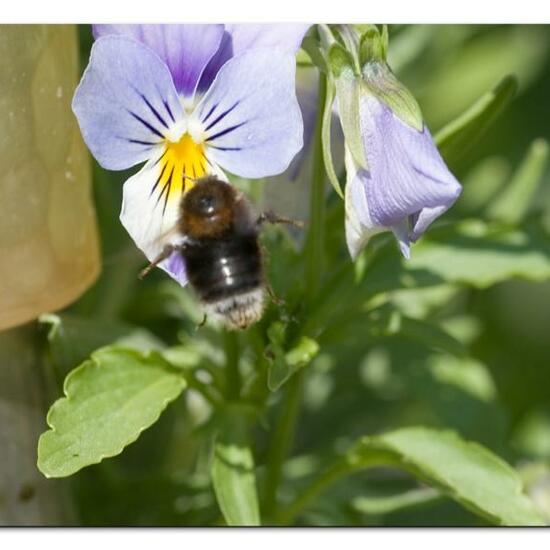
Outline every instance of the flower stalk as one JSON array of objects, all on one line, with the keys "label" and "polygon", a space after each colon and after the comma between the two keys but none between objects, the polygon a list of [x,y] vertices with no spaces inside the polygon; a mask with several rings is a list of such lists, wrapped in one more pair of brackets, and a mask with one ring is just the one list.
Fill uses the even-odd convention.
[{"label": "flower stalk", "polygon": [[[325,174],[323,158],[322,131],[324,109],[327,93],[327,83],[325,75],[320,75],[318,97],[318,105],[314,139],[313,164],[310,204],[310,220],[306,246],[306,269],[305,274],[306,290],[306,303],[308,308],[320,285],[320,275],[323,271],[324,255],[325,195]],[[277,491],[282,479],[282,469],[285,461],[292,449],[303,393],[305,370],[299,370],[289,382],[287,386],[285,401],[282,407],[282,416],[279,420],[271,441],[267,471],[267,477],[264,509],[268,517],[277,517]]]},{"label": "flower stalk", "polygon": [[322,138],[323,113],[327,94],[327,79],[320,74],[318,97],[318,105],[314,139],[313,166],[310,201],[310,210],[309,227],[306,246],[306,274],[305,278],[306,284],[306,302],[308,306],[319,287],[320,280],[319,273],[323,272],[324,257],[325,207],[325,173]]},{"label": "flower stalk", "polygon": [[226,361],[226,397],[228,401],[236,400],[240,397],[241,383],[241,376],[239,368],[239,354],[240,356],[238,334],[233,331],[225,330],[223,335]]},{"label": "flower stalk", "polygon": [[348,475],[358,468],[353,465],[344,457],[335,463],[321,475],[315,479],[307,489],[303,492],[288,506],[280,514],[277,519],[279,525],[290,525],[301,511],[313,500],[330,486],[338,480]]}]

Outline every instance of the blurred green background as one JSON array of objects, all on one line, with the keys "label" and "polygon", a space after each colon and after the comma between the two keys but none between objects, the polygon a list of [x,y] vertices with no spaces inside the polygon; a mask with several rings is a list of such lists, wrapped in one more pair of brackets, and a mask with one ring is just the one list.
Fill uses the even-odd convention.
[{"label": "blurred green background", "polygon": [[[416,424],[453,428],[463,436],[483,444],[520,470],[532,497],[550,522],[550,281],[535,282],[513,276],[521,267],[482,289],[456,281],[403,290],[386,283],[401,274],[402,262],[391,248],[391,272],[382,270],[380,277],[392,307],[408,319],[444,328],[466,352],[452,355],[416,325],[375,333],[376,320],[367,316],[348,330],[340,331],[328,321],[327,336],[321,353],[307,369],[304,404],[292,459],[286,465],[282,499],[291,497],[319,472],[327,458],[360,435]],[[500,195],[536,138],[550,139],[550,26],[403,25],[390,27],[390,65],[417,98],[433,134],[464,111],[508,74],[516,75],[519,85],[516,95],[482,137],[449,165],[464,187],[463,195],[443,222],[469,218],[488,219],[494,199]],[[129,173],[108,173],[93,163],[93,192],[101,238],[103,270],[97,282],[82,298],[61,314],[64,330],[55,332],[56,317],[0,334],[0,379],[11,408],[32,399],[44,417],[48,405],[60,396],[63,377],[96,348],[120,337],[143,347],[156,338],[171,345],[188,338],[208,351],[216,362],[216,334],[194,332],[194,324],[201,317],[191,296],[159,272],[142,282],[135,276],[145,262],[118,221],[122,184]],[[0,501],[0,521],[6,524],[138,525],[214,525],[223,523],[208,479],[209,406],[195,393],[189,392],[166,410],[159,421],[119,456],[81,471],[69,479],[44,481],[34,473],[3,471],[0,480],[17,477],[16,499]],[[313,502],[298,518],[299,525],[480,525],[482,521],[449,500],[426,496],[423,506],[384,505],[380,498],[417,486],[409,476],[393,471],[377,470],[343,480]],[[265,236],[273,288],[283,296],[292,283],[278,232]],[[550,173],[547,166],[523,224],[540,224],[550,244]],[[328,228],[328,241],[345,263],[342,206],[332,195]],[[92,39],[89,26],[79,27],[81,71],[86,66]],[[256,435],[260,482],[270,428],[259,427]],[[47,427],[36,420],[28,430],[35,435]],[[271,395],[274,412],[280,406],[278,394]],[[509,262],[523,262],[522,255],[512,255]],[[31,443],[19,452],[36,453]],[[11,393],[17,371],[19,390]],[[16,465],[0,461],[0,470]]]}]

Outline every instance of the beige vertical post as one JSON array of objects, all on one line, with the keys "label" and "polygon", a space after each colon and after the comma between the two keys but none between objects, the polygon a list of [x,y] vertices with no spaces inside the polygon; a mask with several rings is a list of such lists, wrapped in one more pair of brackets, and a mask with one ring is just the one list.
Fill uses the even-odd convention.
[{"label": "beige vertical post", "polygon": [[0,25],[0,525],[60,525],[75,522],[67,497],[67,480],[46,480],[36,467],[36,447],[39,434],[46,429],[45,412],[51,398],[46,391],[48,374],[44,371],[34,325],[2,331],[32,320],[42,313],[62,308],[78,298],[95,281],[100,269],[97,230],[91,195],[90,162],[70,106],[78,78],[78,53],[77,30],[75,26],[31,25]]},{"label": "beige vertical post", "polygon": [[32,320],[42,313],[62,308],[78,298],[95,280],[99,271],[98,237],[91,195],[90,162],[70,105],[79,76],[76,26],[48,25],[0,25],[0,330]]}]

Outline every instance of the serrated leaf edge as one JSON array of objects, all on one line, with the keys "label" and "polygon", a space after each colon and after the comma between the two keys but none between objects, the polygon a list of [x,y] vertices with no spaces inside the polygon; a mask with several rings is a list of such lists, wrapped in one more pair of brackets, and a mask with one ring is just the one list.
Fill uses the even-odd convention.
[{"label": "serrated leaf edge", "polygon": [[[154,351],[143,354],[128,348],[117,348],[109,347],[109,351],[116,351],[140,357],[144,357],[147,361],[153,355],[158,355],[167,366],[174,371],[180,381],[181,389],[174,397],[163,400],[158,412],[158,414],[154,415],[151,423],[138,429],[135,434],[130,435],[113,453],[100,454],[98,460],[94,461],[82,466],[76,470],[62,475],[52,475],[43,470],[40,465],[40,458],[37,461],[37,467],[47,479],[54,478],[67,477],[79,471],[85,467],[100,463],[106,458],[110,458],[118,455],[129,445],[137,440],[143,431],[152,426],[160,417],[168,405],[178,397],[182,391],[186,388],[187,384],[181,372],[171,366],[161,355]],[[52,432],[61,435],[52,423],[51,417],[54,413],[54,409],[58,409],[61,402],[71,402],[72,397],[69,391],[70,379],[82,370],[90,366],[100,366],[97,361],[97,356],[108,349],[103,347],[91,354],[91,358],[86,360],[79,366],[69,373],[64,382],[63,388],[64,396],[58,399],[53,403],[48,412],[46,417],[46,421],[50,429],[40,435],[38,442],[38,449],[40,449],[41,442],[43,438],[47,433]],[[40,457],[40,452],[38,452],[38,457]]]}]

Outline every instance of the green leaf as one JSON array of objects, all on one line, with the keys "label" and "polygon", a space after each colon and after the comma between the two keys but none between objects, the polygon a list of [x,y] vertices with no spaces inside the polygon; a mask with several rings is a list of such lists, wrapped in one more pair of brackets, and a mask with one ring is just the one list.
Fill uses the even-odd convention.
[{"label": "green leaf", "polygon": [[549,461],[548,466],[550,469],[550,411],[542,407],[537,407],[526,413],[515,428],[513,438],[513,445],[522,455],[526,455]]},{"label": "green leaf", "polygon": [[548,162],[549,150],[548,142],[543,139],[537,139],[531,145],[524,159],[505,190],[499,194],[488,210],[488,217],[515,225],[520,222],[527,212],[533,197],[543,179]]},{"label": "green leaf", "polygon": [[387,464],[405,469],[478,515],[495,524],[515,526],[536,525],[545,525],[543,521],[531,502],[524,493],[520,478],[516,471],[498,457],[479,444],[463,440],[454,432],[437,430],[421,427],[412,427],[398,430],[377,436],[363,438],[360,444],[352,453],[352,461],[359,467],[369,467]]},{"label": "green leaf", "polygon": [[477,164],[473,166],[461,180],[463,187],[458,206],[462,212],[466,212],[470,215],[474,212],[481,212],[486,206],[494,201],[509,180],[512,172],[510,162],[506,158],[496,156],[482,158]]},{"label": "green leaf", "polygon": [[[514,74],[526,93],[547,70],[550,38],[543,25],[504,25],[480,31],[480,27],[474,25],[430,26],[431,34],[425,53],[407,68],[407,80],[421,95],[421,104],[429,106],[429,119],[434,122],[434,127],[440,127],[463,112],[505,75]],[[518,123],[511,122],[515,133],[522,132],[529,119],[523,115]],[[468,156],[463,160],[467,163]]]},{"label": "green leaf", "polygon": [[119,346],[144,351],[161,348],[163,344],[159,339],[145,329],[134,327],[124,323],[101,319],[88,318],[72,315],[43,314],[38,321],[47,328],[47,336],[51,358],[56,368],[64,374],[86,359],[97,349],[115,343]]},{"label": "green leaf", "polygon": [[272,391],[276,391],[293,376],[296,372],[309,364],[317,354],[319,350],[319,344],[309,337],[303,336],[286,352],[284,348],[285,338],[285,329],[283,324],[279,322],[275,322],[268,328],[268,336],[270,343],[266,351],[268,356],[271,356],[268,373],[268,388]]},{"label": "green leaf", "polygon": [[392,303],[404,314],[415,319],[425,319],[433,311],[443,307],[451,301],[461,291],[454,285],[443,284],[424,288],[396,290],[392,293],[391,298]]},{"label": "green leaf", "polygon": [[244,412],[234,408],[230,408],[224,411],[223,420],[219,434],[215,442],[212,470],[212,480],[217,500],[226,522],[231,526],[260,526],[260,515],[254,469],[254,461],[248,434],[248,422]]},{"label": "green leaf", "polygon": [[410,66],[421,58],[426,49],[433,46],[433,25],[418,24],[404,26],[399,33],[392,35],[391,47],[388,51],[387,62],[396,74],[400,74]]},{"label": "green leaf", "polygon": [[380,515],[387,514],[408,508],[415,507],[435,502],[441,500],[441,494],[436,490],[429,487],[413,489],[402,493],[391,495],[373,495],[357,497],[351,502],[354,509],[361,513],[369,515]]},{"label": "green leaf", "polygon": [[285,357],[287,363],[291,369],[295,369],[297,370],[307,365],[317,354],[319,350],[319,346],[316,341],[308,337],[303,336],[298,341],[286,354]]},{"label": "green leaf", "polygon": [[433,356],[427,362],[427,366],[435,380],[441,384],[445,384],[453,386],[481,401],[489,402],[494,400],[497,394],[496,386],[491,376],[489,369],[483,364],[474,359],[468,358],[463,359],[444,356]]},{"label": "green leaf", "polygon": [[47,477],[66,477],[89,465],[97,463],[105,458],[117,455],[129,444],[135,441],[143,431],[156,421],[169,402],[177,398],[187,384],[179,371],[171,367],[160,355],[154,352],[148,355],[121,348],[110,347],[98,350],[86,361],[67,376],[64,385],[64,392],[66,396],[56,401],[48,412],[47,421],[51,429],[41,435],[38,444],[38,468]]},{"label": "green leaf", "polygon": [[434,139],[444,159],[450,164],[457,163],[480,138],[496,119],[514,96],[517,90],[518,84],[516,77],[510,75],[503,78],[494,89],[486,93],[481,97],[464,113],[437,132]]},{"label": "green leaf", "polygon": [[403,261],[394,247],[388,248],[375,260],[367,271],[364,282],[372,295],[388,290],[439,285],[446,282],[482,288],[487,288],[499,282],[513,278],[521,278],[534,281],[542,281],[550,278],[550,240],[543,230],[535,223],[524,228],[514,229],[496,224],[487,224],[477,220],[466,220],[457,224],[433,230],[414,246],[410,260]]},{"label": "green leaf", "polygon": [[427,270],[447,281],[460,282],[481,288],[489,287],[499,281],[514,277],[521,277],[533,280],[544,280],[550,277],[550,241],[537,226],[528,227],[523,230],[504,229],[475,221],[467,221],[458,225],[455,232],[447,240],[441,232],[437,240],[425,241],[415,249],[409,265],[412,270]]},{"label": "green leaf", "polygon": [[414,319],[401,314],[401,312],[394,308],[388,303],[369,312],[368,334],[376,337],[397,335],[398,334],[406,338],[423,344],[432,349],[444,351],[460,358],[466,356],[467,352],[462,343],[443,329],[438,326],[425,321]]}]

